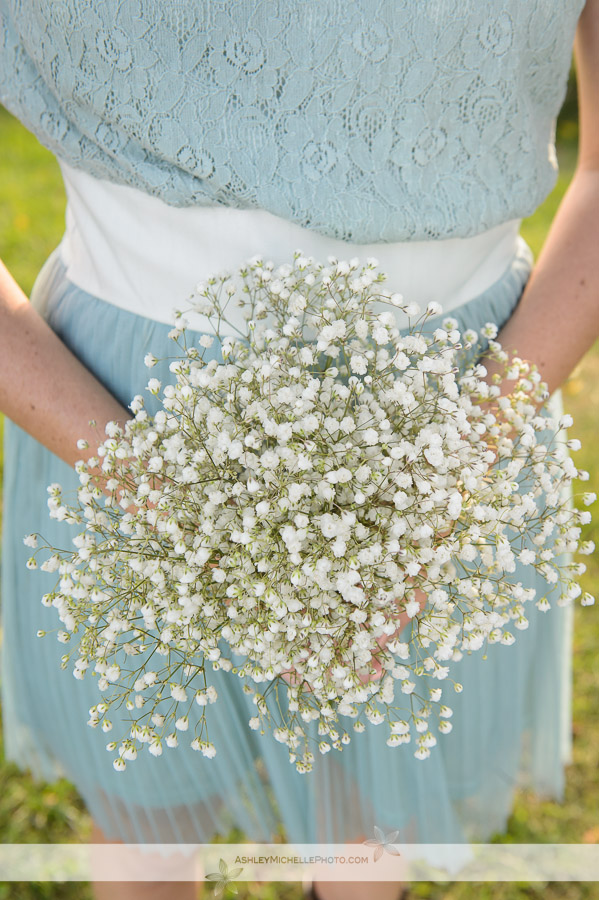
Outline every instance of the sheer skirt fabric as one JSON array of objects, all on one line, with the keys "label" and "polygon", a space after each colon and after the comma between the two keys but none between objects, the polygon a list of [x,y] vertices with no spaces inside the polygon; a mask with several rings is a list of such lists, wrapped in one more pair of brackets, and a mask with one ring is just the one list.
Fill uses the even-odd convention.
[{"label": "sheer skirt fabric", "polygon": [[[67,527],[48,518],[45,486],[56,481],[74,492],[79,481],[73,470],[10,422],[6,422],[2,587],[3,625],[2,681],[6,756],[45,780],[64,775],[76,785],[95,820],[110,838],[134,842],[209,842],[214,835],[239,826],[250,841],[269,841],[278,832],[294,842],[343,842],[371,836],[374,824],[387,831],[399,830],[398,840],[436,843],[484,840],[505,827],[517,785],[528,785],[543,795],[559,799],[564,795],[564,764],[570,759],[572,609],[554,607],[543,615],[530,603],[530,627],[510,647],[495,645],[453,664],[452,676],[465,686],[461,695],[448,690],[444,698],[454,709],[452,733],[441,737],[428,760],[415,760],[412,746],[387,747],[385,726],[354,735],[344,751],[317,757],[312,773],[300,776],[289,762],[285,746],[248,729],[253,706],[237,678],[218,671],[209,676],[220,697],[210,710],[209,727],[218,755],[206,760],[183,742],[157,759],[144,751],[122,774],[115,771],[105,745],[110,736],[87,726],[88,708],[99,700],[93,677],[78,681],[58,667],[65,647],[52,637],[36,638],[37,630],[57,627],[56,611],[41,606],[41,595],[53,588],[54,576],[25,569],[30,551],[21,543],[24,534],[39,531],[55,546],[68,547]],[[117,308],[84,292],[67,281],[57,254],[52,254],[37,280],[33,300],[57,334],[126,406],[135,393],[143,393],[149,375],[142,358],[150,350],[158,357],[173,354],[168,326]],[[515,308],[531,268],[530,256],[521,251],[503,276],[488,291],[452,312],[461,329],[480,327],[489,320],[503,325]],[[512,578],[543,593],[547,586],[534,571],[519,566]],[[152,373],[166,383],[170,377],[165,363]],[[124,733],[113,714],[114,734]]]}]

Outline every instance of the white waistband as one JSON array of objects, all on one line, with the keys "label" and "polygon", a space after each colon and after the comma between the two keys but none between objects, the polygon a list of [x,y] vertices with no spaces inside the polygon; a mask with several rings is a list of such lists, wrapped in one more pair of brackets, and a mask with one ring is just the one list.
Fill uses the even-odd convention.
[{"label": "white waistband", "polygon": [[[59,250],[70,281],[87,292],[118,307],[170,325],[174,309],[184,305],[198,282],[213,274],[235,270],[253,256],[260,255],[278,265],[292,260],[295,249],[324,263],[330,255],[342,259],[375,257],[387,275],[386,287],[423,306],[432,300],[440,303],[445,314],[479,295],[502,276],[512,261],[521,241],[518,235],[520,220],[513,220],[470,238],[417,242],[354,244],[330,238],[262,210],[214,206],[177,208],[136,189],[101,180],[61,163],[67,194],[66,231]],[[190,324],[199,330],[213,331],[204,316],[190,317]],[[242,311],[226,308],[233,325],[243,327]],[[398,323],[402,328],[406,323],[398,312]],[[223,327],[222,334],[234,333]]]}]

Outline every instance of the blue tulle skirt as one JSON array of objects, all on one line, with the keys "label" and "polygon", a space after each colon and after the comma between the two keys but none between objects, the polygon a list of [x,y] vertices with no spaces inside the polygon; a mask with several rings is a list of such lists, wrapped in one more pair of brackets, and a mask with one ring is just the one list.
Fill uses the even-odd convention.
[{"label": "blue tulle skirt", "polygon": [[[278,832],[294,842],[342,842],[372,836],[374,826],[399,833],[398,842],[438,843],[485,840],[505,828],[517,786],[527,785],[545,797],[563,798],[564,766],[571,753],[571,694],[572,608],[555,606],[545,614],[530,603],[528,627],[511,646],[492,645],[453,664],[452,677],[464,685],[460,695],[444,688],[444,700],[454,709],[452,733],[440,737],[428,760],[417,760],[412,745],[386,746],[387,726],[370,726],[339,753],[317,754],[313,771],[301,776],[289,762],[287,749],[268,734],[262,736],[247,726],[255,710],[238,677],[219,671],[210,675],[220,698],[209,710],[210,737],[218,749],[215,759],[206,759],[182,742],[156,759],[145,751],[121,773],[115,771],[105,745],[110,736],[87,726],[88,709],[100,699],[93,676],[80,681],[59,667],[65,647],[52,636],[37,638],[38,629],[53,630],[59,625],[56,610],[42,607],[41,596],[54,587],[55,576],[25,568],[31,551],[22,544],[26,533],[41,532],[55,547],[68,547],[68,527],[48,518],[46,486],[55,481],[74,493],[79,483],[73,470],[16,426],[6,422],[2,590],[3,622],[2,684],[7,757],[47,781],[63,774],[75,784],[97,823],[113,839],[147,842],[205,842],[237,825],[251,841],[270,841]],[[34,288],[34,302],[61,339],[124,405],[144,389],[149,375],[142,359],[149,350],[159,357],[174,355],[168,326],[119,309],[84,292],[67,281],[57,253],[45,265]],[[461,329],[480,327],[489,320],[501,326],[513,312],[530,272],[530,255],[522,250],[502,277],[488,291],[452,312]],[[548,587],[530,567],[518,567],[512,578],[542,595]],[[166,364],[152,374],[167,382],[170,378]],[[115,734],[126,734],[125,721],[122,729],[111,710]]]}]

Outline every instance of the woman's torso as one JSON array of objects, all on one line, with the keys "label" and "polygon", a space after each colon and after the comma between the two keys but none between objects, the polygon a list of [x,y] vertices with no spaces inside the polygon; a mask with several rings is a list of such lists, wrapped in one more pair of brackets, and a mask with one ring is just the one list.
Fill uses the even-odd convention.
[{"label": "woman's torso", "polygon": [[[177,209],[132,187],[113,184],[61,163],[68,198],[65,234],[58,249],[68,280],[89,294],[131,312],[171,325],[175,309],[188,310],[197,283],[220,273],[236,273],[252,257],[259,256],[277,266],[291,263],[296,250],[325,264],[331,256],[339,260],[359,259],[362,264],[376,258],[379,270],[387,274],[382,288],[401,293],[407,303],[415,303],[422,309],[430,302],[440,303],[445,314],[484,292],[502,277],[517,255],[525,259],[530,252],[519,236],[520,220],[514,219],[469,238],[369,244],[354,244],[329,237],[263,210],[197,206]],[[244,309],[232,300],[227,305],[226,322],[220,323],[219,334],[245,333]],[[212,323],[204,316],[191,312],[186,316],[190,325],[200,331],[212,332]],[[393,310],[399,327],[408,327],[409,321],[404,312]],[[390,307],[378,304],[381,312]]]}]

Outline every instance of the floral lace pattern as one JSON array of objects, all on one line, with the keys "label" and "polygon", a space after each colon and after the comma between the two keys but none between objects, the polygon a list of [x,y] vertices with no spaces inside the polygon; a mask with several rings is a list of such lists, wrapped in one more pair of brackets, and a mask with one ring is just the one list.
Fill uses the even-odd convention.
[{"label": "floral lace pattern", "polygon": [[0,100],[61,159],[98,177],[138,188],[176,206],[223,204],[240,208],[261,208],[327,235],[358,243],[470,236],[512,218],[529,215],[551,190],[556,176],[554,121],[564,97],[574,32],[584,0],[309,0],[0,0]]}]

